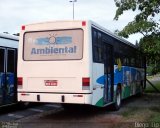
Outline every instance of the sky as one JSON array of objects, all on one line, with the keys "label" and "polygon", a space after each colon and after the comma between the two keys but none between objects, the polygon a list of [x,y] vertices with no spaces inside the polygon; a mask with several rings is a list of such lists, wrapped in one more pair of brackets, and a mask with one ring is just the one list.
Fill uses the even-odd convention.
[{"label": "sky", "polygon": [[[33,23],[49,21],[60,20],[73,20],[73,3],[69,2],[71,0],[0,0],[0,33],[7,32],[11,33],[9,34],[19,33],[22,25]],[[74,14],[75,20],[91,20],[95,22],[104,27],[112,32],[116,30],[121,30],[128,22],[132,21],[136,13],[134,13],[130,11],[125,13],[121,16],[120,17],[118,21],[113,20],[116,12],[116,7],[114,1],[115,0],[76,0],[78,1],[74,3]],[[134,44],[135,44],[135,41],[140,39],[141,35],[139,34],[135,34],[137,35],[130,36],[127,40]]]}]

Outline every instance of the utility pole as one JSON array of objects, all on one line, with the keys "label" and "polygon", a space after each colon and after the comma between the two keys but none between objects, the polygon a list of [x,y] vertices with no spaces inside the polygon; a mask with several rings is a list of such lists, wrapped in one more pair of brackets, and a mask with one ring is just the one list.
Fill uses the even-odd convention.
[{"label": "utility pole", "polygon": [[69,1],[69,2],[73,3],[73,21],[74,19],[74,3],[77,2],[77,0],[73,0]]}]

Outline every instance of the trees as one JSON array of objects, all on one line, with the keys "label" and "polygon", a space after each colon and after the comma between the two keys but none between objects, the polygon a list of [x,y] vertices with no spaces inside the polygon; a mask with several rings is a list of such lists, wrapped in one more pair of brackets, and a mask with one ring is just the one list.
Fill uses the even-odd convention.
[{"label": "trees", "polygon": [[147,56],[147,60],[151,63],[156,63],[160,62],[160,23],[159,25],[160,20],[158,16],[160,15],[160,0],[114,0],[117,7],[116,13],[114,19],[116,20],[120,19],[119,18],[124,12],[130,10],[138,12],[133,21],[129,22],[122,30],[118,32],[118,35],[128,38],[130,34],[141,33],[143,36],[144,37],[140,39],[139,44],[141,49]]},{"label": "trees", "polygon": [[154,34],[160,32],[159,30],[160,28],[159,23],[156,21],[160,20],[155,16],[159,15],[160,11],[160,1],[158,0],[114,0],[117,7],[116,13],[114,19],[117,20],[118,20],[119,16],[123,14],[123,12],[128,10],[137,11],[138,14],[137,14],[132,22],[128,23],[129,24],[124,27],[124,29],[118,34],[125,37],[127,37],[132,34],[136,33],[140,32],[139,33],[143,34],[143,36],[145,36],[149,35],[153,33]]}]

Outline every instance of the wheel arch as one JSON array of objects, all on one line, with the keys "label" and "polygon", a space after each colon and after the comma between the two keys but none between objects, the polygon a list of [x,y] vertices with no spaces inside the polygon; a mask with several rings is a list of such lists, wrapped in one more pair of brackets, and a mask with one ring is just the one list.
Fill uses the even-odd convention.
[{"label": "wheel arch", "polygon": [[122,83],[118,83],[117,86],[116,90],[118,90],[118,88],[121,92],[122,94]]}]

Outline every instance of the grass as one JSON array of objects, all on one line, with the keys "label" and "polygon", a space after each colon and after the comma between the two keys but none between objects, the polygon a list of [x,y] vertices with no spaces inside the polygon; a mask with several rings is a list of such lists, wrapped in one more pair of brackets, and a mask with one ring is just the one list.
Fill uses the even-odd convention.
[{"label": "grass", "polygon": [[148,121],[152,122],[156,122],[160,123],[160,113],[157,113],[153,114],[151,119]]},{"label": "grass", "polygon": [[[156,93],[157,91],[150,85],[148,86],[147,87],[145,90],[146,93]],[[156,88],[160,91],[160,82],[159,82],[155,84],[154,84]]]},{"label": "grass", "polygon": [[[158,123],[158,127],[155,128],[160,128],[160,101],[159,103],[160,95],[158,93],[154,93],[154,94],[149,93],[143,96],[146,96],[141,98],[144,98],[144,100],[140,100],[143,102],[144,101],[146,102],[146,106],[143,106],[142,104],[142,108],[141,106],[136,106],[136,103],[135,106],[130,106],[126,107],[126,109],[125,110],[121,112],[122,118],[124,121],[125,122],[147,122],[151,127],[153,123],[154,124]],[[146,89],[151,92],[155,92],[155,90],[151,87]],[[160,89],[160,81],[156,86]],[[148,105],[150,104],[147,102],[151,102],[149,103],[153,105]],[[145,102],[144,104],[145,105]]]},{"label": "grass", "polygon": [[151,107],[150,110],[155,112],[159,112],[160,114],[160,107]]},{"label": "grass", "polygon": [[153,115],[152,113],[150,120],[149,118],[149,122],[160,122],[160,107],[153,107],[149,109],[154,112],[153,113]]},{"label": "grass", "polygon": [[158,106],[152,107],[147,108],[143,109],[145,108],[136,108],[138,107],[133,108],[129,108],[125,111],[120,114],[122,115],[124,120],[126,121],[124,122],[147,122],[151,124],[153,123],[157,123],[156,122],[160,123],[160,110],[159,106],[157,107]]},{"label": "grass", "polygon": [[122,116],[127,118],[127,117],[131,116],[135,114],[138,108],[136,107],[132,107],[134,108],[129,108],[129,109],[123,112],[122,111]]}]

